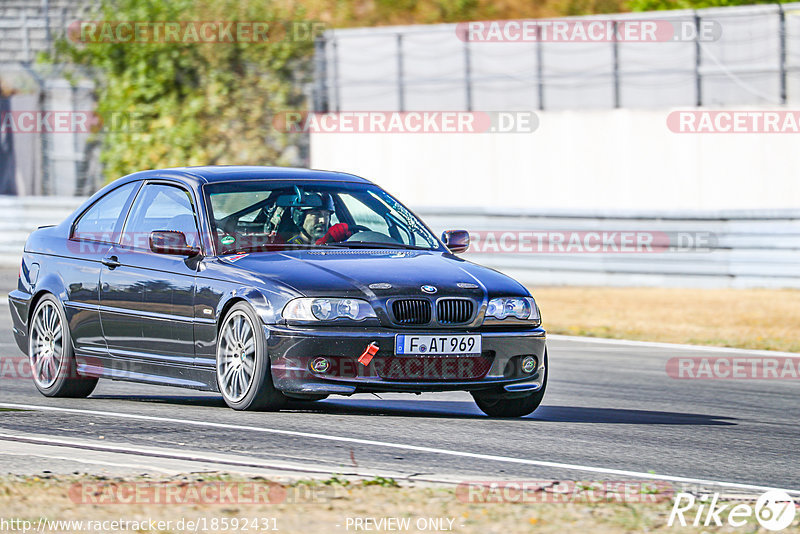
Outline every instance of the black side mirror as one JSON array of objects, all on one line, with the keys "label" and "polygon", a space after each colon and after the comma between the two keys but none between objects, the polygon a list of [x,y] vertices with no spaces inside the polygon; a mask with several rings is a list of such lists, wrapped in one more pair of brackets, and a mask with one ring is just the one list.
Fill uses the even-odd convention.
[{"label": "black side mirror", "polygon": [[470,243],[470,237],[468,232],[464,230],[449,230],[442,233],[442,240],[450,251],[455,254],[462,253],[468,250]]},{"label": "black side mirror", "polygon": [[199,247],[194,247],[187,244],[185,233],[178,231],[170,231],[162,230],[151,232],[149,240],[151,251],[161,254],[177,255],[190,257],[198,255],[200,251]]}]

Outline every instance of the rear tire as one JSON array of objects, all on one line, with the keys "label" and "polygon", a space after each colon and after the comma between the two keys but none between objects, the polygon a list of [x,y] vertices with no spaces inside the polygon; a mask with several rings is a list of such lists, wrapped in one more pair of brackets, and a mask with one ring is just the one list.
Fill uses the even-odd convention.
[{"label": "rear tire", "polygon": [[79,375],[66,316],[57,298],[51,294],[46,294],[38,301],[30,320],[28,342],[28,355],[30,360],[32,377],[35,385],[42,395],[49,397],[74,398],[86,398],[93,392],[98,382],[98,378]]},{"label": "rear tire", "polygon": [[542,402],[545,392],[549,370],[547,354],[545,351],[544,360],[544,378],[540,389],[524,396],[515,395],[502,391],[476,391],[471,393],[476,404],[485,414],[491,417],[509,418],[525,416],[534,412]]},{"label": "rear tire", "polygon": [[269,357],[266,346],[266,342],[260,320],[250,306],[242,301],[232,307],[223,320],[217,340],[217,385],[227,405],[234,410],[265,411],[275,411],[281,409],[288,400],[273,384]]}]

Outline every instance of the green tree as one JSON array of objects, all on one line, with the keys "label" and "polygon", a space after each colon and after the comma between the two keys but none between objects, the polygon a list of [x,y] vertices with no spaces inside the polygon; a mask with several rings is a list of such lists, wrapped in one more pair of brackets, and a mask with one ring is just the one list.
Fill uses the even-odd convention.
[{"label": "green tree", "polygon": [[777,3],[773,0],[628,0],[627,4],[630,10],[635,11],[649,11],[664,10],[687,9],[697,9],[711,7],[736,6],[741,5],[764,4],[770,4]]},{"label": "green tree", "polygon": [[[101,0],[94,21],[262,21],[270,24],[269,41],[221,43],[173,42],[152,39],[145,42],[113,42],[109,39],[64,38],[58,43],[55,54],[45,60],[73,66],[73,76],[90,76],[95,83],[98,115],[104,120],[101,161],[108,181],[140,169],[203,164],[282,164],[295,160],[299,134],[286,134],[273,127],[272,118],[281,111],[305,108],[304,86],[310,81],[313,39],[305,32],[296,40],[289,33],[274,30],[303,19],[301,10],[292,11],[269,2],[241,2],[234,0]],[[115,128],[122,122],[128,117],[133,118],[129,128]]]}]

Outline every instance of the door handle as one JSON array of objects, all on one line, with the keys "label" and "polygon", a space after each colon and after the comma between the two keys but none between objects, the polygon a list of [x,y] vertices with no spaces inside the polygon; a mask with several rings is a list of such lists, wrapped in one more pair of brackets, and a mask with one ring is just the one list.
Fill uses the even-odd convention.
[{"label": "door handle", "polygon": [[117,256],[109,256],[109,257],[102,258],[101,263],[111,269],[113,269],[120,266],[121,264],[118,259]]}]

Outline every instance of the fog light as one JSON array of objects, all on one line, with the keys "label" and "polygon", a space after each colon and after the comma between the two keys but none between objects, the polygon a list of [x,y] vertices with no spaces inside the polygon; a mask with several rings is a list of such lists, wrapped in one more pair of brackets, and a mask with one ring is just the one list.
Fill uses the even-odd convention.
[{"label": "fog light", "polygon": [[537,360],[535,356],[524,356],[521,361],[521,367],[523,372],[527,374],[533,373],[537,367]]},{"label": "fog light", "polygon": [[310,368],[313,372],[320,373],[326,373],[330,368],[330,362],[327,358],[319,357],[314,359],[311,363]]}]

